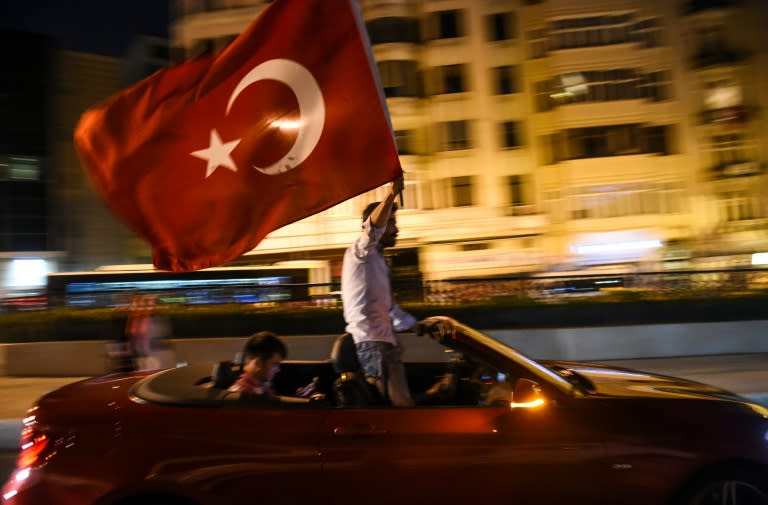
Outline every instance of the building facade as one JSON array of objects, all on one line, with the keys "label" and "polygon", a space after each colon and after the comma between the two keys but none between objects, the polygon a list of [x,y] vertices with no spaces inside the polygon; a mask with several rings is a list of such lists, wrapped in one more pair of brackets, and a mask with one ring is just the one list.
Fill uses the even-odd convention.
[{"label": "building facade", "polygon": [[[703,268],[748,265],[753,254],[768,250],[768,204],[766,200],[766,125],[764,109],[768,102],[768,72],[762,0],[583,0],[359,0],[378,67],[407,184],[398,218],[401,231],[392,264],[403,272],[420,272],[428,279],[591,268],[653,269],[686,266]],[[288,259],[330,259],[338,272],[342,251],[357,235],[361,210],[381,194],[380,188],[272,233],[240,262],[265,263]],[[176,0],[170,33],[177,60],[223,50],[269,3],[253,0]]]},{"label": "building facade", "polygon": [[11,30],[0,30],[0,50],[5,78],[0,79],[0,297],[12,295],[20,296],[28,293],[30,287],[40,282],[50,268],[50,262],[56,255],[51,249],[49,241],[48,173],[50,168],[48,143],[50,100],[49,84],[52,73],[53,45],[48,37]]},{"label": "building facade", "polygon": [[112,57],[79,52],[59,50],[56,54],[53,98],[51,146],[52,152],[51,191],[51,242],[54,249],[62,253],[54,269],[58,271],[87,270],[103,265],[130,262],[141,256],[149,257],[148,247],[109,211],[89,181],[73,144],[74,131],[82,113],[88,108],[115,93],[124,85],[121,75],[125,65],[121,59]]}]

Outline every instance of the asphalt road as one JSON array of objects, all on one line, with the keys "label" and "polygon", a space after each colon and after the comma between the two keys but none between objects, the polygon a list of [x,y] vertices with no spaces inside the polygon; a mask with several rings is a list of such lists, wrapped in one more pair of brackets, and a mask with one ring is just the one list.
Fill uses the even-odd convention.
[{"label": "asphalt road", "polygon": [[13,470],[16,457],[16,452],[0,452],[0,482],[5,483],[8,478]]}]

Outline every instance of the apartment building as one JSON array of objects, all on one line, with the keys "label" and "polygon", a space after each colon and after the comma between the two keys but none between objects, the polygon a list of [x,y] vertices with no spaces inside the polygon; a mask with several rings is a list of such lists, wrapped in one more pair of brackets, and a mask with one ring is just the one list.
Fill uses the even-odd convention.
[{"label": "apartment building", "polygon": [[4,78],[0,80],[0,297],[27,293],[30,285],[44,278],[50,262],[56,256],[49,243],[47,175],[50,167],[47,140],[48,114],[50,107],[48,84],[51,74],[50,61],[53,49],[50,39],[42,35],[2,29],[0,33],[0,56],[3,62]]},{"label": "apartment building", "polygon": [[[679,264],[702,267],[748,265],[752,254],[768,249],[765,146],[766,56],[760,0],[655,0],[360,0],[360,6],[380,74],[407,183],[403,207],[398,214],[401,232],[394,260],[396,267],[419,269],[427,279],[611,266],[654,269],[673,259]],[[247,256],[247,261],[267,263],[278,259],[329,259],[339,266],[342,252],[358,233],[360,211],[382,191],[376,190],[272,233]],[[170,33],[180,59],[223,49],[268,3],[252,0],[177,0]]]},{"label": "apartment building", "polygon": [[120,76],[125,63],[118,58],[74,51],[58,50],[53,61],[55,79],[51,83],[52,100],[50,146],[53,163],[49,179],[52,190],[50,200],[51,211],[50,219],[51,227],[50,238],[53,249],[60,252],[60,256],[52,266],[51,271],[88,270],[102,265],[120,263],[139,257],[149,258],[149,248],[114,215],[95,191],[83,168],[73,143],[74,131],[83,111],[120,90],[126,83]]}]

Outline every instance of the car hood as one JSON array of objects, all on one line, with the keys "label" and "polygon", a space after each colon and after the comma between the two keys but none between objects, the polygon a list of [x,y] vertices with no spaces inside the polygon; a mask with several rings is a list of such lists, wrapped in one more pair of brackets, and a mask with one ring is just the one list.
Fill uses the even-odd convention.
[{"label": "car hood", "polygon": [[738,401],[745,401],[745,399],[734,393],[715,386],[701,383],[682,378],[656,374],[618,367],[610,367],[592,363],[568,362],[545,362],[546,366],[554,370],[584,390],[595,395],[617,397],[689,398]]},{"label": "car hood", "polygon": [[127,374],[113,374],[86,379],[74,382],[51,391],[39,398],[36,403],[39,408],[36,415],[40,418],[55,424],[66,417],[70,421],[77,419],[85,419],[111,412],[115,412],[125,405],[130,403],[129,392],[133,384],[148,374],[148,372],[136,372]]}]

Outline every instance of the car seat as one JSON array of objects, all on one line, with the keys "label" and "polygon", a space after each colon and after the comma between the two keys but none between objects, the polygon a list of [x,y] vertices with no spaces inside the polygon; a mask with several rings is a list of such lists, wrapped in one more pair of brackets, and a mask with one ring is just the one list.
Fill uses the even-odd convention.
[{"label": "car seat", "polygon": [[231,361],[222,361],[213,365],[213,367],[211,375],[212,387],[216,389],[227,389],[237,381],[242,371],[242,365]]},{"label": "car seat", "polygon": [[346,407],[365,407],[371,405],[380,405],[386,403],[379,392],[375,385],[368,382],[364,373],[360,366],[353,337],[350,333],[344,333],[336,338],[333,345],[330,358],[334,369],[339,376],[333,385],[338,405]]}]

